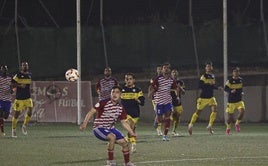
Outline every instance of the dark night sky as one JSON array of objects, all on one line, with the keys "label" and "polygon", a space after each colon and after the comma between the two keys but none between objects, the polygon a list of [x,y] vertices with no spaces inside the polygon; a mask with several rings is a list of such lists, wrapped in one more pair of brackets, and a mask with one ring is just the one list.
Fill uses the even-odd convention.
[{"label": "dark night sky", "polygon": [[[156,22],[166,22],[171,21],[178,22],[188,25],[189,4],[189,0],[103,0],[104,24],[142,24]],[[54,18],[60,27],[69,26],[75,26],[76,16],[76,0],[18,0],[19,25],[22,26],[22,22],[30,26],[55,26],[40,2],[42,2]],[[235,23],[237,22],[246,24],[250,22],[256,23],[260,21],[260,0],[228,0],[228,19],[230,23]],[[193,4],[193,16],[196,22],[200,23],[215,19],[222,19],[222,0],[192,0]],[[100,0],[81,0],[81,19],[82,25],[99,25],[100,9]],[[7,26],[14,17],[14,0],[0,0],[1,9],[0,18],[0,25]],[[268,18],[268,8],[264,7],[265,18]],[[264,6],[268,6],[268,2],[264,0]]]}]

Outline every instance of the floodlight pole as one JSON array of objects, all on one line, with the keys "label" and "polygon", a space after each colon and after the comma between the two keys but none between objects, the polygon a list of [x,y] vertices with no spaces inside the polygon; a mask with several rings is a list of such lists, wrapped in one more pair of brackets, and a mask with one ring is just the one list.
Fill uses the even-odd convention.
[{"label": "floodlight pole", "polygon": [[[223,82],[223,86],[225,86],[225,81],[227,80],[228,74],[228,47],[227,30],[227,0],[223,0],[223,63],[224,61],[223,68],[224,69],[223,71],[224,77]],[[225,110],[226,110],[227,102],[227,95],[224,91],[223,93],[224,107],[224,115],[225,125],[227,122],[228,116]]]},{"label": "floodlight pole", "polygon": [[77,124],[80,125],[81,123],[81,91],[81,29],[80,12],[80,4],[81,6],[80,0],[76,0],[77,14],[76,12],[77,18],[76,24],[77,26],[77,69],[80,75],[80,76],[77,81]]}]

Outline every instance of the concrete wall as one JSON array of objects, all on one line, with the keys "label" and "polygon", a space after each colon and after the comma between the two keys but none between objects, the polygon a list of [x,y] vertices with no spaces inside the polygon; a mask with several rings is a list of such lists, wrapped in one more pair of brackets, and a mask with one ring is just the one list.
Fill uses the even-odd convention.
[{"label": "concrete wall", "polygon": [[[244,94],[245,92],[244,99],[243,99],[245,103],[246,109],[245,115],[243,119],[243,122],[264,122],[268,120],[267,107],[268,109],[268,97],[267,99],[268,91],[268,86],[250,86],[248,87],[244,87]],[[190,90],[186,92],[186,93],[183,97],[183,103],[184,111],[181,117],[181,122],[189,122],[190,119],[192,115],[196,109],[196,106],[197,92],[193,90]],[[145,106],[141,108],[141,114],[140,121],[147,122],[152,122],[154,114],[151,102],[151,100],[146,97],[146,101]],[[215,91],[215,93],[214,93],[218,103],[218,114],[216,120],[216,122],[224,122],[224,112],[223,95],[223,91]],[[202,121],[208,121],[210,113],[211,112],[209,108],[205,108],[201,114],[198,120],[199,122]],[[147,94],[143,95],[147,96]]]}]

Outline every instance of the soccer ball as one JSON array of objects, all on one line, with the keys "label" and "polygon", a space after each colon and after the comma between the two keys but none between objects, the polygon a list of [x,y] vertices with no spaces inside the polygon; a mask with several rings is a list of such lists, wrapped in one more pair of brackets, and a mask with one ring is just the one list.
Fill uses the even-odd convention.
[{"label": "soccer ball", "polygon": [[79,73],[78,70],[71,68],[72,69],[68,69],[65,74],[65,77],[67,81],[71,81],[72,82],[77,81],[79,77]]}]

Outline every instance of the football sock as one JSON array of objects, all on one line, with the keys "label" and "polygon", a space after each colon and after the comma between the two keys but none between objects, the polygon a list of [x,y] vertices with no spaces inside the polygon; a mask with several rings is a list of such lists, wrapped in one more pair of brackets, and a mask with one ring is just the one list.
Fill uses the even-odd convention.
[{"label": "football sock", "polygon": [[231,124],[227,124],[226,127],[227,125],[227,129],[231,129]]},{"label": "football sock", "polygon": [[165,119],[165,126],[164,135],[167,135],[170,125],[170,118],[166,118],[168,119]]},{"label": "football sock", "polygon": [[4,123],[3,118],[0,118],[0,124],[1,132],[4,132]]},{"label": "football sock", "polygon": [[241,121],[242,120],[236,120],[236,123],[234,124],[239,125]]},{"label": "football sock", "polygon": [[160,121],[157,125],[157,129],[160,130],[161,130],[162,126],[162,123]]},{"label": "football sock", "polygon": [[212,126],[216,118],[217,112],[213,112],[215,111],[211,112],[210,116],[209,125]]},{"label": "football sock", "polygon": [[23,125],[27,126],[25,125],[27,125],[31,118],[29,115],[26,115],[26,116],[24,120]]},{"label": "football sock", "polygon": [[108,148],[107,152],[108,150],[108,160],[113,160],[114,158],[114,150],[109,150]]},{"label": "football sock", "polygon": [[12,129],[16,129],[17,123],[18,121],[19,120],[13,117],[12,120]]},{"label": "football sock", "polygon": [[193,125],[196,121],[198,117],[198,114],[196,113],[195,112],[192,116],[190,123],[191,124]]},{"label": "football sock", "polygon": [[123,153],[125,163],[128,163],[130,160],[130,155],[129,150],[127,151],[122,151]]}]

